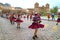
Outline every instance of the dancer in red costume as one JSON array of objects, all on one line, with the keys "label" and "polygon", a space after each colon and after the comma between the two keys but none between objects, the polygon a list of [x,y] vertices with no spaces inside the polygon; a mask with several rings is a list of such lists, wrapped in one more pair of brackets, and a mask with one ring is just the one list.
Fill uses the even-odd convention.
[{"label": "dancer in red costume", "polygon": [[60,21],[60,11],[58,14],[58,17],[56,25],[58,25],[58,24]]},{"label": "dancer in red costume", "polygon": [[24,18],[25,20],[26,16],[24,13]]},{"label": "dancer in red costume", "polygon": [[20,30],[20,23],[24,21],[22,20],[21,19],[19,14],[18,17],[15,21],[17,24],[17,30],[19,28]]},{"label": "dancer in red costume", "polygon": [[30,14],[30,20],[32,20],[32,14]]},{"label": "dancer in red costume", "polygon": [[44,26],[45,25],[41,24],[41,20],[40,16],[37,15],[39,14],[35,14],[35,16],[33,18],[33,22],[29,27],[29,28],[34,29],[35,29],[35,30],[34,34],[33,39],[37,38],[38,27],[39,28],[44,28]]},{"label": "dancer in red costume", "polygon": [[17,18],[14,17],[15,13],[11,14],[9,18],[12,25],[13,23],[14,25],[14,20]]}]

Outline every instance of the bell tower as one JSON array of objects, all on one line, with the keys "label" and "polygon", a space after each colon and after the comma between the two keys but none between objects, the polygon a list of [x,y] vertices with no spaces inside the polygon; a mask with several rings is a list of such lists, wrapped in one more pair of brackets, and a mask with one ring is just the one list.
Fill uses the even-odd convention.
[{"label": "bell tower", "polygon": [[46,7],[49,8],[49,4],[47,2]]},{"label": "bell tower", "polygon": [[36,2],[34,6],[34,8],[38,8],[39,7],[39,3]]},{"label": "bell tower", "polygon": [[46,7],[46,11],[49,12],[49,4],[47,2]]}]

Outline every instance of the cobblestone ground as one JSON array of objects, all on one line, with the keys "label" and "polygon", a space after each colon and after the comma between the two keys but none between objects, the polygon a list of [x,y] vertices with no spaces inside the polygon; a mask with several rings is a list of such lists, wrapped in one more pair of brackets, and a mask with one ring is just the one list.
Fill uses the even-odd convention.
[{"label": "cobblestone ground", "polygon": [[[0,40],[34,40],[32,38],[34,31],[33,29],[29,29],[28,26],[31,25],[32,21],[27,20],[23,19],[25,20],[23,23],[22,22],[20,27],[22,28],[18,29],[16,27],[16,23],[13,25],[10,24],[9,20],[4,18],[0,18]],[[46,25],[45,26],[42,30],[41,27],[38,31],[37,36],[38,34],[38,38],[35,40],[60,40],[60,23],[57,27],[56,22],[50,21],[48,21],[42,20],[42,24]]]}]

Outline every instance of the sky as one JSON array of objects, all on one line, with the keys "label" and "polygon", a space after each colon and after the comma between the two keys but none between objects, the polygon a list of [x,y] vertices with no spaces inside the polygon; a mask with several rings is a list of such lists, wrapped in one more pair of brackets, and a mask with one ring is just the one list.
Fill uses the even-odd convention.
[{"label": "sky", "polygon": [[8,3],[12,5],[11,6],[15,7],[28,8],[34,8],[34,5],[37,1],[39,3],[39,7],[40,6],[47,4],[47,3],[50,4],[50,8],[54,8],[52,7],[57,6],[60,8],[60,0],[0,0],[0,2],[6,4],[4,3]]}]

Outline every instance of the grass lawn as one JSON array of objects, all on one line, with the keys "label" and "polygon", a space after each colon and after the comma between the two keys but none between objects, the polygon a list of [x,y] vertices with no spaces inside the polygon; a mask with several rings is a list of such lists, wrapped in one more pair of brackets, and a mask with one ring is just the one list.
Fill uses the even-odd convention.
[{"label": "grass lawn", "polygon": [[56,16],[55,14],[55,18],[58,18],[57,14]]}]

